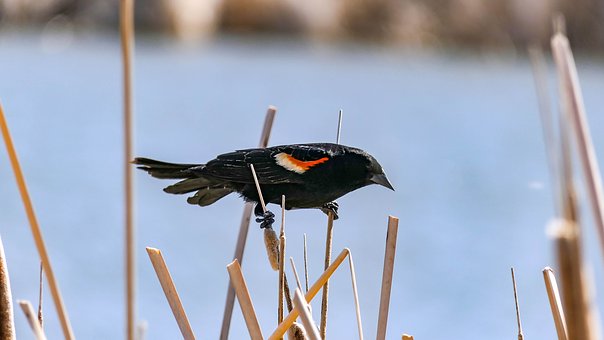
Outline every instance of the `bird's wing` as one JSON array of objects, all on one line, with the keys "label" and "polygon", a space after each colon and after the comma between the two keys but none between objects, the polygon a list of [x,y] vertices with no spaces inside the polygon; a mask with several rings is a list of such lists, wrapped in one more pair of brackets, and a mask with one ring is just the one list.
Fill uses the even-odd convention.
[{"label": "bird's wing", "polygon": [[253,177],[249,165],[253,164],[260,184],[303,183],[303,174],[310,169],[329,160],[332,153],[319,145],[313,145],[303,144],[254,149],[241,150],[220,155],[215,159],[207,163],[203,170],[206,174],[222,179],[239,183],[253,183]]}]

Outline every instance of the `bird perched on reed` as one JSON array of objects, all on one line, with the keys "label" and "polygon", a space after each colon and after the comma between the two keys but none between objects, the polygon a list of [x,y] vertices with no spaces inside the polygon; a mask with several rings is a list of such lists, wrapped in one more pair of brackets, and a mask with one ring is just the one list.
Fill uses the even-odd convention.
[{"label": "bird perched on reed", "polygon": [[326,213],[331,212],[338,218],[338,206],[335,200],[340,197],[359,188],[372,184],[379,184],[394,191],[382,167],[374,157],[360,149],[338,144],[322,143],[274,146],[273,147],[248,149],[222,154],[204,164],[174,164],[146,158],[137,158],[132,162],[154,177],[162,179],[180,179],[180,181],[165,188],[165,192],[173,194],[184,194],[195,192],[186,202],[195,205],[206,206],[233,192],[239,193],[245,201],[257,203],[254,212],[262,228],[270,227],[274,221],[274,213],[263,211],[250,167],[253,163],[265,203],[281,204],[281,195],[285,195],[285,209],[318,208]]}]

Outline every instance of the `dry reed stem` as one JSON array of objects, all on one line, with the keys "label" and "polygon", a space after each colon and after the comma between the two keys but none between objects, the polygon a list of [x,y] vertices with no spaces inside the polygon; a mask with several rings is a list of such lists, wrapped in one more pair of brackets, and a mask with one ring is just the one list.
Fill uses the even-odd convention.
[{"label": "dry reed stem", "polygon": [[33,332],[36,339],[39,340],[45,340],[47,339],[36,317],[33,307],[29,301],[21,300],[17,301],[20,306]]},{"label": "dry reed stem", "polygon": [[389,216],[388,223],[388,228],[386,240],[385,254],[383,271],[379,310],[376,340],[384,340],[386,336],[390,299],[391,290],[395,256],[397,239],[398,225],[399,219],[393,216]]},{"label": "dry reed stem", "polygon": [[125,252],[126,290],[126,324],[127,340],[135,340],[136,324],[136,233],[134,222],[134,215],[133,202],[134,198],[133,187],[133,169],[130,162],[133,158],[133,146],[132,127],[133,123],[132,56],[134,33],[134,26],[133,22],[134,10],[134,0],[120,0],[120,30],[123,71],[123,89],[124,145],[124,183],[125,195],[124,199],[125,209]]},{"label": "dry reed stem", "polygon": [[303,246],[304,250],[303,255],[304,259],[304,263],[305,283],[305,292],[309,291],[308,290],[308,281],[309,283],[308,276],[308,268],[307,249],[307,236],[305,232],[303,235],[303,241],[304,239]]},{"label": "dry reed stem", "polygon": [[549,267],[543,268],[543,274],[549,301],[558,337],[558,340],[567,340],[566,323],[559,290],[553,270]]},{"label": "dry reed stem", "polygon": [[263,336],[261,330],[245,280],[243,276],[239,262],[235,259],[231,264],[227,265],[227,269],[238,300],[251,338],[253,340],[262,340]]},{"label": "dry reed stem", "polygon": [[302,291],[302,287],[301,284],[296,267],[294,261],[293,257],[290,257],[290,262],[294,276],[296,281],[297,287],[301,291]]},{"label": "dry reed stem", "polygon": [[321,340],[320,335],[313,319],[309,308],[302,294],[300,289],[296,289],[295,292],[293,301],[294,303],[294,307],[298,310],[300,314],[300,318],[306,332],[307,338],[311,340]]},{"label": "dry reed stem", "polygon": [[185,340],[194,340],[195,336],[192,329],[173,280],[160,250],[152,247],[146,247],[146,250],[157,276],[161,286],[175,318],[182,335]]},{"label": "dry reed stem", "polygon": [[518,340],[523,340],[524,338],[522,330],[522,329],[519,306],[519,301],[517,293],[517,287],[516,283],[515,276],[514,268],[512,266],[511,271],[511,272],[513,287],[515,306],[516,315],[518,330]]},{"label": "dry reed stem", "polygon": [[359,340],[363,340],[363,333],[361,316],[359,299],[358,297],[358,293],[356,281],[356,273],[354,267],[352,252],[351,251],[348,258],[350,270],[352,287],[354,299],[356,316],[358,333],[359,333]]},{"label": "dry reed stem", "polygon": [[[243,258],[253,207],[253,203],[246,203],[244,209],[239,230],[238,237],[233,258],[238,260],[241,265],[243,262]],[[221,329],[220,338],[222,340],[227,340],[228,337],[234,304],[235,297],[235,293],[229,281]],[[276,108],[273,106],[269,106],[267,110],[259,143],[259,147],[263,148],[267,147],[276,112]]]},{"label": "dry reed stem", "polygon": [[11,164],[28,219],[33,238],[46,274],[50,290],[60,322],[64,337],[68,340],[74,339],[73,332],[70,323],[51,264],[50,259],[45,244],[26,185],[25,181],[11,137],[1,104],[0,105],[0,126]]},{"label": "dry reed stem", "polygon": [[43,267],[42,262],[40,262],[39,281],[39,288],[38,311],[37,316],[41,327],[43,328]]},{"label": "dry reed stem", "polygon": [[2,240],[0,236],[0,339],[11,340],[16,339],[14,321],[14,311],[12,301],[12,296],[10,284],[10,280],[7,263]]},{"label": "dry reed stem", "polygon": [[[309,291],[305,295],[305,299],[309,304],[325,283],[346,258],[350,252],[348,248],[344,248],[340,254],[336,258],[333,262],[321,275],[314,284],[310,287]],[[281,338],[296,319],[299,313],[295,308],[285,317],[283,322],[279,324],[275,330],[269,338],[269,340],[275,340]]]},{"label": "dry reed stem", "polygon": [[577,146],[584,174],[585,182],[600,240],[601,249],[604,255],[604,193],[602,190],[602,181],[598,164],[592,140],[589,129],[575,63],[573,55],[567,38],[561,34],[556,34],[552,39],[551,44],[554,57],[557,67],[560,80],[560,92],[564,106],[563,111],[567,116],[573,128]]}]

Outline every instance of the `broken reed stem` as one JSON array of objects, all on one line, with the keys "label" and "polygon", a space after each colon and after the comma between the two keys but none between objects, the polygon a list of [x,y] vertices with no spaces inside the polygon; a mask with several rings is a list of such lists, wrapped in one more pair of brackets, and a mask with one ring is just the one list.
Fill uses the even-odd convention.
[{"label": "broken reed stem", "polygon": [[45,271],[51,293],[60,322],[64,337],[68,340],[74,339],[73,332],[70,323],[50,261],[45,244],[26,185],[25,181],[11,137],[1,104],[0,105],[0,126],[11,164],[28,219],[33,238]]},{"label": "broken reed stem", "polygon": [[302,290],[302,288],[300,280],[296,268],[293,257],[290,257],[290,263],[292,267],[292,270],[294,274],[298,290],[299,288],[301,292]]},{"label": "broken reed stem", "polygon": [[132,57],[134,34],[134,26],[133,22],[134,10],[134,0],[120,0],[120,28],[123,74],[123,82],[124,152],[124,190],[125,195],[124,199],[125,209],[125,252],[126,290],[126,331],[128,340],[135,340],[136,330],[136,248],[133,201],[133,169],[130,162],[133,158],[133,143],[132,130],[133,122]]},{"label": "broken reed stem", "polygon": [[282,214],[282,218],[280,232],[279,255],[279,263],[278,298],[278,323],[281,323],[283,320],[283,312],[284,306],[283,302],[284,294],[284,265],[286,242],[284,227],[285,225],[285,197],[286,196],[282,195],[282,202],[281,206]]},{"label": "broken reed stem", "polygon": [[511,271],[511,272],[513,287],[515,306],[517,322],[518,330],[518,340],[522,340],[524,339],[522,329],[520,314],[519,306],[519,302],[517,292],[517,287],[516,283],[515,276],[514,268],[512,266]]},{"label": "broken reed stem", "polygon": [[567,340],[566,323],[559,290],[553,270],[549,267],[545,267],[543,270],[543,274],[547,293],[556,329],[558,337],[558,340]]},{"label": "broken reed stem", "polygon": [[236,259],[230,264],[226,266],[229,274],[232,285],[236,293],[237,298],[239,302],[245,322],[252,340],[262,340],[263,336],[261,330],[249,292],[238,261]]},{"label": "broken reed stem", "polygon": [[393,274],[394,264],[396,249],[398,226],[399,219],[393,216],[389,216],[388,223],[383,271],[379,310],[376,340],[384,340],[386,336],[388,316]]},{"label": "broken reed stem", "polygon": [[[336,258],[333,262],[321,275],[314,284],[310,287],[309,291],[305,295],[305,299],[309,304],[319,291],[335,271],[341,264],[351,251],[347,248],[344,248],[340,254]],[[269,340],[275,340],[281,338],[297,318],[299,313],[297,309],[295,308],[285,317],[283,322],[279,324],[273,333],[269,338]]]},{"label": "broken reed stem", "polygon": [[[237,241],[233,258],[239,261],[241,265],[243,262],[243,258],[253,207],[253,203],[246,203],[243,212]],[[235,297],[235,293],[229,281],[221,329],[220,340],[228,340],[229,333]],[[259,147],[263,148],[267,147],[276,112],[276,108],[273,106],[269,106],[267,110],[259,143]]]},{"label": "broken reed stem", "polygon": [[9,275],[3,243],[0,236],[0,339],[13,340],[16,338],[14,321],[14,313]]},{"label": "broken reed stem", "polygon": [[321,340],[320,335],[311,314],[309,307],[299,288],[295,290],[294,301],[294,308],[299,311],[299,316],[306,332],[307,339],[312,340]]},{"label": "broken reed stem", "polygon": [[146,250],[157,276],[166,298],[167,299],[182,335],[185,340],[195,340],[195,335],[194,334],[178,293],[162,254],[160,250],[152,247],[146,247]]},{"label": "broken reed stem", "polygon": [[560,92],[564,104],[563,111],[567,116],[573,128],[577,146],[584,174],[586,189],[589,196],[595,223],[600,241],[601,249],[604,255],[604,194],[602,190],[602,180],[600,176],[600,172],[586,116],[584,105],[574,58],[567,38],[561,34],[557,34],[552,38],[551,45],[558,70],[561,85]]},{"label": "broken reed stem", "polygon": [[303,234],[304,246],[304,251],[303,255],[304,259],[304,263],[305,283],[305,292],[308,292],[308,284],[309,280],[308,279],[308,269],[307,250],[307,237],[306,233]]},{"label": "broken reed stem", "polygon": [[[325,340],[326,334],[327,315],[328,309],[328,303],[329,281],[327,280],[323,287],[321,309],[320,332],[321,338]],[[324,268],[327,269],[331,261],[333,230],[334,214],[330,211],[328,214],[327,233],[326,238],[325,257]]]},{"label": "broken reed stem", "polygon": [[43,329],[43,308],[42,310],[43,302],[43,267],[42,262],[40,262],[39,281],[39,287],[38,314],[37,314],[40,325]]},{"label": "broken reed stem", "polygon": [[354,298],[356,316],[357,322],[357,326],[360,340],[363,340],[363,333],[361,316],[359,299],[358,297],[358,293],[356,281],[356,273],[354,267],[352,252],[350,252],[349,257],[348,256],[351,277],[352,287]]},{"label": "broken reed stem", "polygon": [[33,307],[29,301],[21,300],[17,301],[21,308],[37,340],[47,340],[46,336],[37,319]]}]

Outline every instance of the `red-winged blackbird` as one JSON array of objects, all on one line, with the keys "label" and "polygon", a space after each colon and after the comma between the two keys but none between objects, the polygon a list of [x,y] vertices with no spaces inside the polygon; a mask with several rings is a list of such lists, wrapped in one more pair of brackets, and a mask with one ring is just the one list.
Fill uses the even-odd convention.
[{"label": "red-winged blackbird", "polygon": [[337,219],[337,207],[336,199],[354,190],[372,184],[378,184],[394,190],[377,160],[366,152],[360,149],[337,144],[324,143],[277,146],[266,148],[246,149],[220,155],[205,164],[173,164],[145,158],[137,158],[132,162],[154,177],[164,179],[183,179],[178,182],[165,188],[165,192],[173,194],[183,194],[197,191],[194,195],[188,198],[187,202],[195,205],[206,206],[233,192],[238,192],[247,202],[256,202],[255,215],[260,217],[257,221],[262,223],[261,228],[269,227],[274,220],[272,212],[263,213],[249,164],[253,164],[260,184],[264,200],[268,203],[281,204],[281,195],[285,195],[285,209],[310,208],[318,208],[326,212],[331,211]]}]

